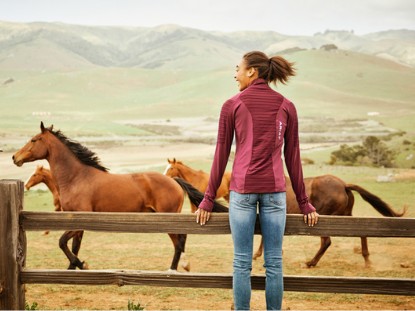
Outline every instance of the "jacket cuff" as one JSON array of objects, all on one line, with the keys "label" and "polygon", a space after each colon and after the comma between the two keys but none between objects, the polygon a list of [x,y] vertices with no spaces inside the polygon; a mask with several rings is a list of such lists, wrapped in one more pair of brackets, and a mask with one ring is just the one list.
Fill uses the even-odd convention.
[{"label": "jacket cuff", "polygon": [[307,215],[308,214],[316,211],[315,207],[310,203],[308,201],[302,204],[299,204],[299,206],[303,215]]},{"label": "jacket cuff", "polygon": [[200,203],[198,207],[208,212],[212,212],[214,203],[213,201],[206,197],[204,197],[204,198],[201,203]]}]

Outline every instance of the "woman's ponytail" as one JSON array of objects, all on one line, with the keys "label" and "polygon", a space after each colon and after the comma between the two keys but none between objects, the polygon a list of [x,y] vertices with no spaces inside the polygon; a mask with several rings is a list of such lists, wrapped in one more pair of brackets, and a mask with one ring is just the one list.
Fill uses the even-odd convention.
[{"label": "woman's ponytail", "polygon": [[284,84],[286,84],[291,76],[293,76],[296,74],[294,66],[294,63],[288,61],[284,58],[280,56],[275,56],[269,59],[269,68],[267,80],[268,82],[272,82],[275,84],[279,81]]},{"label": "woman's ponytail", "polygon": [[269,58],[265,53],[258,51],[253,51],[245,54],[243,57],[246,63],[247,69],[252,67],[258,69],[258,77],[264,79],[269,83],[271,82],[275,84],[279,81],[284,84],[286,84],[291,76],[295,75],[294,63],[288,61],[284,58],[280,56],[276,56]]}]

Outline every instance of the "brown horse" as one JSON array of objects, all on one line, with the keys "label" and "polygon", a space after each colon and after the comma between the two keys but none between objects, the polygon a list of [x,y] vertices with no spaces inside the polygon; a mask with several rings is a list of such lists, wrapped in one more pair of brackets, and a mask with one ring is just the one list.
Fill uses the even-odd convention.
[{"label": "brown horse", "polygon": [[[194,186],[198,190],[203,193],[206,191],[209,179],[209,174],[201,170],[196,170],[186,165],[182,162],[178,161],[174,158],[173,160],[167,159],[168,164],[165,170],[164,175],[171,177],[178,177],[183,179]],[[224,198],[229,203],[229,190],[231,174],[230,172],[225,172],[220,186],[217,191],[216,198]],[[195,212],[197,208],[194,204],[190,203],[191,211]]]},{"label": "brown horse", "polygon": [[40,183],[45,183],[48,188],[51,192],[53,196],[53,202],[55,207],[55,211],[60,211],[62,210],[60,202],[59,193],[58,189],[54,181],[53,180],[52,175],[49,169],[45,168],[41,165],[38,165],[36,169],[29,179],[26,183],[25,186],[26,190],[30,190],[30,188],[39,184]]},{"label": "brown horse", "polygon": [[[41,132],[33,137],[29,142],[13,155],[13,161],[17,166],[21,166],[26,162],[30,162],[41,159],[46,159],[49,163],[53,178],[56,182],[59,190],[60,200],[63,211],[108,212],[160,212],[177,213],[181,212],[185,191],[194,205],[198,205],[204,196],[188,183],[181,179],[173,179],[156,172],[152,172],[129,174],[110,174],[106,168],[102,166],[98,157],[86,147],[75,141],[69,139],[60,131],[54,131],[53,127],[45,128],[42,121],[40,126]],[[70,263],[68,269],[87,269],[86,264],[77,257],[81,244],[83,231],[67,231],[61,237],[59,243],[60,247],[68,258]],[[170,269],[176,270],[182,253],[184,253],[187,234],[169,234],[175,250]],[[226,212],[227,208],[215,202],[214,211]],[[68,248],[67,242],[73,237],[72,253]]]},{"label": "brown horse", "polygon": [[[352,211],[354,204],[354,196],[352,191],[357,191],[364,200],[369,203],[380,213],[384,216],[391,217],[400,217],[405,214],[406,208],[400,213],[395,212],[388,204],[375,195],[355,184],[347,184],[338,177],[331,175],[323,175],[304,179],[307,194],[311,202],[320,215],[352,216]],[[286,176],[287,206],[287,214],[301,214],[293,189],[291,185],[291,181]],[[321,237],[321,246],[314,258],[306,263],[308,267],[316,266],[317,264],[331,244],[331,237]],[[370,266],[369,254],[367,241],[367,237],[361,237],[362,256],[364,257],[366,267]],[[254,256],[254,260],[262,255],[262,239],[261,244]]]},{"label": "brown horse", "polygon": [[[315,207],[320,215],[352,216],[352,211],[354,204],[354,196],[352,191],[357,191],[365,201],[369,203],[380,213],[384,216],[391,217],[400,217],[404,215],[406,209],[401,213],[395,212],[390,206],[375,195],[357,185],[351,184],[347,184],[338,177],[331,175],[323,175],[304,179],[307,194],[311,202]],[[173,161],[168,160],[169,163],[166,169],[165,174],[169,176],[179,176],[195,186],[199,191],[204,192],[207,186],[209,175],[202,171],[197,171],[174,159]],[[287,214],[301,214],[290,180],[286,175],[287,207]],[[331,237],[321,237],[321,244],[320,248],[314,257],[306,263],[308,267],[316,266],[317,264],[331,244]],[[217,197],[226,196],[229,202],[229,184],[231,172],[229,172],[227,177],[222,180],[222,191],[218,193]],[[366,267],[370,266],[368,246],[366,237],[361,237],[362,255],[364,258]],[[253,258],[256,259],[262,255],[262,239],[261,243]]]}]

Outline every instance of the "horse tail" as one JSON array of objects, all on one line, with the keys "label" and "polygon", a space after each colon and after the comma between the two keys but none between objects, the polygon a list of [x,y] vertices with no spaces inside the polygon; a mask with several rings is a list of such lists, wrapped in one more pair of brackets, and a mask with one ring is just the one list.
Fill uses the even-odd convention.
[{"label": "horse tail", "polygon": [[407,207],[405,207],[403,211],[399,213],[395,211],[385,202],[382,199],[357,185],[352,184],[348,184],[345,186],[346,190],[353,190],[358,192],[363,199],[369,203],[380,213],[384,216],[391,217],[399,217],[403,216],[406,212],[407,211]]},{"label": "horse tail", "polygon": [[[173,179],[178,183],[187,194],[190,200],[195,206],[199,206],[204,197],[204,194],[198,190],[189,183],[182,179],[178,177],[174,177]],[[227,212],[229,211],[227,207],[214,200],[213,212]]]}]

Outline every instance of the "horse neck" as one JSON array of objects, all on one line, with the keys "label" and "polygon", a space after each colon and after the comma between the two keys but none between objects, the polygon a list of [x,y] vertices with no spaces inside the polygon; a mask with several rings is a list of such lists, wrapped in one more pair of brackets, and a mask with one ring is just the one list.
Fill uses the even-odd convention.
[{"label": "horse neck", "polygon": [[48,155],[46,159],[49,163],[51,173],[53,177],[52,178],[56,183],[57,188],[61,191],[64,188],[71,185],[78,177],[85,175],[85,171],[88,167],[88,166],[80,162],[70,149],[63,144],[58,138],[54,137],[49,141],[48,150]]},{"label": "horse neck", "polygon": [[197,171],[183,164],[182,164],[178,166],[178,170],[181,176],[179,176],[190,183],[194,182],[195,180],[199,179],[201,174],[203,174],[205,173],[201,171]]}]

